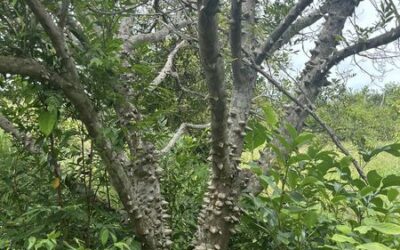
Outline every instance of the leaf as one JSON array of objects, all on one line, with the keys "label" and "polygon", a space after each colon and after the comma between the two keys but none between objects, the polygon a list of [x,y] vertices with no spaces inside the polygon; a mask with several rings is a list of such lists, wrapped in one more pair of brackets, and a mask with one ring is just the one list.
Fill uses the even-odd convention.
[{"label": "leaf", "polygon": [[377,188],[379,187],[382,179],[382,177],[378,174],[376,170],[371,170],[373,171],[369,171],[367,175],[367,179],[369,184],[374,187]]},{"label": "leaf", "polygon": [[295,138],[295,144],[296,146],[300,146],[311,141],[314,137],[314,135],[310,133],[301,133],[300,135]]},{"label": "leaf", "polygon": [[265,103],[262,108],[264,113],[264,115],[268,124],[272,126],[275,126],[277,124],[278,120],[278,118],[274,110],[270,104],[269,103]]},{"label": "leaf", "polygon": [[400,225],[399,225],[392,223],[378,223],[380,224],[375,224],[371,225],[372,228],[384,234],[395,235],[400,235]]},{"label": "leaf", "polygon": [[371,186],[367,186],[363,188],[360,192],[361,196],[364,197],[367,195],[372,193],[376,191],[376,188]]},{"label": "leaf", "polygon": [[323,185],[323,184],[320,180],[313,176],[308,176],[304,178],[301,184],[303,186],[310,184],[314,184]]},{"label": "leaf", "polygon": [[126,250],[131,250],[131,249],[126,243],[122,242],[118,242],[114,243],[114,246],[121,250],[128,249]]},{"label": "leaf", "polygon": [[354,231],[356,231],[360,233],[361,234],[365,234],[371,230],[372,230],[372,227],[370,226],[360,226],[356,228],[354,228]]},{"label": "leaf", "polygon": [[380,243],[376,242],[371,242],[373,243],[367,243],[360,245],[357,246],[356,249],[369,250],[395,250],[393,249],[388,247]]},{"label": "leaf", "polygon": [[252,151],[263,144],[267,141],[268,137],[267,129],[260,123],[253,120],[252,120],[248,122],[248,126],[252,129],[251,130],[247,132],[245,139],[245,148],[250,151]]},{"label": "leaf", "polygon": [[45,111],[41,112],[38,119],[39,127],[40,131],[46,136],[50,135],[54,128],[57,120],[57,111],[55,110],[51,111]]},{"label": "leaf", "polygon": [[390,175],[386,177],[382,180],[383,185],[382,188],[394,186],[400,186],[400,176],[394,175]]},{"label": "leaf", "polygon": [[361,156],[362,155],[365,162],[369,162],[372,158],[373,157],[379,154],[379,153],[386,152],[393,155],[393,156],[400,157],[400,143],[394,143],[396,144],[391,144],[384,146],[375,148],[374,150],[366,152],[360,152]]},{"label": "leaf", "polygon": [[105,246],[109,238],[109,232],[107,228],[103,228],[100,232],[100,240],[102,245]]},{"label": "leaf", "polygon": [[55,189],[57,189],[60,185],[61,181],[60,183],[60,179],[61,178],[57,177],[54,179],[53,180],[51,183],[51,186]]},{"label": "leaf", "polygon": [[352,231],[351,227],[347,225],[338,225],[337,224],[336,229],[342,233],[346,234],[350,234]]},{"label": "leaf", "polygon": [[36,238],[32,236],[28,239],[29,244],[27,249],[29,250],[33,248],[35,244],[36,240]]},{"label": "leaf", "polygon": [[304,218],[304,222],[307,226],[311,228],[312,227],[318,222],[318,216],[319,218],[318,214],[314,211],[309,211],[305,214]]},{"label": "leaf", "polygon": [[336,234],[332,236],[331,240],[332,240],[336,242],[342,243],[346,242],[356,244],[358,244],[358,242],[354,239],[351,237],[349,237],[344,235],[338,234]]},{"label": "leaf", "polygon": [[389,200],[390,201],[394,201],[397,197],[399,195],[399,191],[393,188],[392,188],[388,190],[387,191],[387,196]]}]

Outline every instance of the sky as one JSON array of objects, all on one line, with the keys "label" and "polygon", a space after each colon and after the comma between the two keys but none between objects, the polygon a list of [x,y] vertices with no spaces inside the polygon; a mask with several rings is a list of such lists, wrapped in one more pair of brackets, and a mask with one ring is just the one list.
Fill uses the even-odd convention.
[{"label": "sky", "polygon": [[[366,86],[373,89],[379,90],[383,88],[386,83],[400,83],[400,58],[389,60],[381,60],[374,63],[373,60],[367,59],[363,57],[355,56],[356,64],[353,57],[348,58],[342,62],[336,67],[331,70],[331,77],[342,79],[343,72],[347,72],[347,75],[351,74],[355,75],[346,79],[346,86],[351,89],[358,90]],[[355,16],[351,19],[355,19],[358,25],[364,27],[370,26],[379,19],[378,14],[369,0],[365,0],[357,7]],[[298,45],[296,49],[300,51],[298,55],[294,57],[291,62],[292,69],[291,74],[294,76],[299,75],[295,72],[300,72],[303,68],[305,63],[308,59],[306,53],[314,47],[314,43],[311,41]],[[354,29],[350,21],[347,21],[344,31],[345,36],[354,30]],[[396,49],[397,43],[394,42],[384,48],[392,51]],[[321,25],[322,19],[319,22],[310,27],[310,31],[317,29],[317,26]],[[388,30],[395,25],[394,21],[388,26]],[[373,52],[371,49],[369,52]]]}]

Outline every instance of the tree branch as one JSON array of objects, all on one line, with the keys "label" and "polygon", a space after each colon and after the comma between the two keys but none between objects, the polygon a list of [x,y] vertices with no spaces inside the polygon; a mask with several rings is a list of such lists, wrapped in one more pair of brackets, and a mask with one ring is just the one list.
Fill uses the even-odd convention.
[{"label": "tree branch", "polygon": [[289,27],[266,53],[265,57],[266,58],[261,61],[263,61],[267,59],[276,51],[286,44],[296,35],[302,30],[305,28],[310,26],[316,22],[326,13],[329,6],[330,1],[325,1],[323,5],[318,9],[314,11],[299,19],[291,25]]},{"label": "tree branch", "polygon": [[184,40],[179,43],[176,46],[169,54],[166,62],[164,66],[155,79],[151,82],[149,87],[151,91],[152,90],[153,90],[158,87],[158,86],[167,76],[169,74],[172,72],[173,62],[174,59],[176,55],[181,48],[186,46],[187,44],[185,40]]},{"label": "tree branch", "polygon": [[21,132],[1,113],[0,114],[0,128],[1,128],[7,133],[11,134],[14,138],[14,139],[22,144],[30,153],[34,154],[38,154],[40,151],[40,149],[36,144],[35,140],[28,135]]},{"label": "tree branch", "polygon": [[37,0],[26,0],[28,5],[34,14],[49,37],[56,51],[57,55],[61,60],[62,67],[63,65],[67,71],[65,75],[68,80],[74,82],[79,82],[79,76],[73,59],[70,55],[67,47],[65,41],[64,35],[62,31],[54,22],[52,18],[43,5]]},{"label": "tree branch", "polygon": [[159,151],[160,155],[164,155],[170,152],[177,142],[183,135],[185,133],[186,133],[188,128],[197,129],[205,129],[210,127],[210,124],[196,124],[186,123],[182,123],[178,129],[167,144],[162,150]]},{"label": "tree branch", "polygon": [[313,111],[308,106],[303,104],[292,95],[277,81],[258,66],[252,63],[253,68],[262,75],[281,92],[297,105],[299,107],[313,117],[321,126],[328,134],[334,143],[341,152],[345,155],[351,158],[351,160],[360,177],[367,182],[366,176],[357,160],[353,157],[349,151],[344,147],[335,133],[332,128],[331,128]]},{"label": "tree branch", "polygon": [[262,46],[260,50],[260,51],[256,57],[255,61],[257,64],[261,64],[266,58],[269,52],[278,41],[279,39],[282,35],[296,19],[302,12],[303,10],[313,2],[313,0],[299,0],[296,5],[291,8],[289,12],[286,16],[277,27],[269,36],[268,38]]},{"label": "tree branch", "polygon": [[361,52],[387,44],[396,40],[400,38],[400,26],[398,26],[385,33],[370,39],[366,40],[362,40],[341,50],[336,52],[332,56],[328,61],[329,62],[328,67],[329,68],[337,64],[344,59],[349,56],[354,55]]},{"label": "tree branch", "polygon": [[59,26],[60,30],[63,30],[65,26],[66,22],[68,18],[68,9],[70,4],[70,0],[63,0],[61,6],[60,10],[58,26]]},{"label": "tree branch", "polygon": [[160,41],[164,39],[169,35],[173,33],[176,29],[180,29],[189,25],[193,23],[189,21],[184,21],[179,23],[174,26],[169,26],[165,27],[162,29],[153,33],[143,34],[139,34],[132,36],[127,35],[124,39],[125,40],[124,45],[124,53],[129,54],[136,45],[142,43],[152,43]]}]

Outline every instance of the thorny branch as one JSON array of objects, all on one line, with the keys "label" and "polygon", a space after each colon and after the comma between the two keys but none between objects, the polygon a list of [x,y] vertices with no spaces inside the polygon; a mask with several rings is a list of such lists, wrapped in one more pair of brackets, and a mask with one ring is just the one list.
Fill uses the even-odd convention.
[{"label": "thorny branch", "polygon": [[254,69],[262,75],[281,92],[303,110],[313,117],[324,129],[328,134],[337,147],[338,147],[343,154],[351,158],[352,162],[358,173],[363,180],[367,181],[366,176],[357,160],[353,157],[349,151],[344,147],[335,133],[332,128],[331,128],[310,108],[306,105],[303,104],[298,100],[283,87],[282,87],[280,83],[264,71],[263,71],[261,67],[254,64],[251,64]]}]

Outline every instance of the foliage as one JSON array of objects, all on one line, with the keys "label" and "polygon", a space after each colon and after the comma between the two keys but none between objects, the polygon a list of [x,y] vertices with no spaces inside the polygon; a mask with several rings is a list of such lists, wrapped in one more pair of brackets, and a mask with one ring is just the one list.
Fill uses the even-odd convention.
[{"label": "foliage", "polygon": [[[269,175],[263,175],[256,165],[250,163],[251,169],[258,174],[264,191],[259,196],[246,195],[242,200],[244,215],[238,228],[240,234],[234,238],[232,249],[398,249],[400,245],[398,238],[400,231],[400,202],[398,198],[400,185],[400,176],[394,175],[382,177],[374,170],[368,173],[368,184],[358,178],[351,175],[351,167],[349,159],[339,157],[334,151],[322,149],[320,145],[313,143],[303,152],[298,151],[300,144],[311,141],[309,134],[294,134],[294,138],[283,143],[291,154],[285,159],[279,157],[274,169],[270,170]],[[275,147],[278,155],[280,149]]]},{"label": "foliage", "polygon": [[[388,84],[383,90],[379,92],[366,88],[357,92],[346,90],[336,97],[324,100],[320,100],[318,112],[323,120],[332,127],[342,140],[350,141],[354,144],[358,146],[360,150],[368,150],[375,145],[375,141],[395,141],[399,136],[400,129],[398,121],[399,117],[399,111],[400,89],[398,85]],[[319,126],[310,119],[309,124],[312,129],[316,130]]]}]

